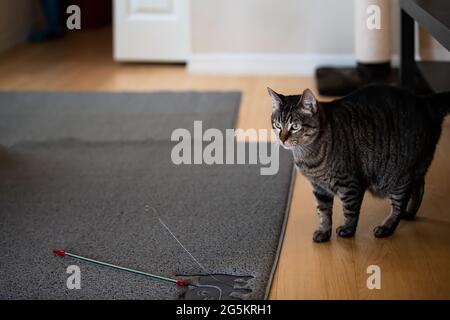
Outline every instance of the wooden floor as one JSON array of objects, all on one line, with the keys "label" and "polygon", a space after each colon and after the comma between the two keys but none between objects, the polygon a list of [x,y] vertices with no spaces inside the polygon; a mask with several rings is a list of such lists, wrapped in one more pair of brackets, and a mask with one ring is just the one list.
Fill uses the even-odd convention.
[{"label": "wooden floor", "polygon": [[[323,244],[314,244],[311,239],[318,222],[310,187],[302,176],[297,175],[285,238],[270,295],[272,299],[445,299],[450,299],[450,162],[450,123],[449,118],[445,124],[442,138],[426,181],[426,191],[422,207],[416,220],[411,222],[401,222],[394,236],[387,239],[375,239],[371,231],[389,212],[389,203],[366,196],[357,233],[355,239],[341,239],[334,235],[331,242]],[[183,66],[164,66],[145,64],[119,64],[112,60],[111,32],[108,28],[94,31],[72,34],[64,39],[43,44],[25,45],[0,55],[0,90],[98,90],[121,91],[176,90],[192,89],[197,90],[241,90],[243,95],[238,124],[239,128],[270,128],[270,101],[266,91],[266,85],[285,93],[298,93],[306,87],[316,90],[312,77],[237,76],[204,76],[187,74]],[[369,265],[378,265],[381,269],[381,290],[368,290],[366,284],[368,275],[366,271]],[[335,205],[335,227],[343,221],[340,203]]]}]

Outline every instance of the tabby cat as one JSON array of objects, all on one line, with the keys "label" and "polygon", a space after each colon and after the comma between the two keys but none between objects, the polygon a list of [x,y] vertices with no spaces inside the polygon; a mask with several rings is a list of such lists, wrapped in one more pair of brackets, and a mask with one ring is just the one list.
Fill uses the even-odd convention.
[{"label": "tabby cat", "polygon": [[272,124],[279,137],[282,146],[292,151],[297,169],[311,182],[316,202],[320,223],[313,235],[314,242],[325,242],[331,238],[333,199],[335,195],[341,200],[344,214],[344,224],[335,230],[339,237],[353,237],[356,230],[364,194],[366,190],[379,197],[389,197],[391,201],[391,211],[385,220],[373,230],[374,234],[378,238],[390,236],[395,230],[401,218],[409,220],[414,218],[420,206],[424,192],[424,178],[431,162],[440,136],[443,119],[450,110],[450,92],[425,96],[418,96],[404,89],[388,86],[369,86],[358,90],[345,97],[329,102],[319,102],[308,88],[300,95],[283,96],[268,88],[273,107]]}]

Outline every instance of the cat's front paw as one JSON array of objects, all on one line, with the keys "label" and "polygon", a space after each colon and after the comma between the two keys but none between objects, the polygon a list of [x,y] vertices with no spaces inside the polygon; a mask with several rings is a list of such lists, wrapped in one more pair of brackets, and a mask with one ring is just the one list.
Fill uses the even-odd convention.
[{"label": "cat's front paw", "polygon": [[384,238],[389,236],[392,235],[395,230],[395,228],[390,228],[386,226],[378,226],[374,228],[373,232],[376,238]]},{"label": "cat's front paw", "polygon": [[331,230],[326,231],[320,230],[316,230],[313,235],[313,241],[317,243],[320,243],[329,241],[331,236]]},{"label": "cat's front paw", "polygon": [[345,238],[349,238],[354,236],[355,232],[355,228],[342,225],[343,226],[339,226],[336,230],[336,234],[341,237]]}]

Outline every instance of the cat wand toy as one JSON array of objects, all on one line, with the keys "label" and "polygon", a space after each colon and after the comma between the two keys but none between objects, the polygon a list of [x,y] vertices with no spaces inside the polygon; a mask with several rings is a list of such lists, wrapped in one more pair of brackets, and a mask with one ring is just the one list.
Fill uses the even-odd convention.
[{"label": "cat wand toy", "polygon": [[66,256],[82,261],[94,264],[108,267],[113,269],[127,272],[139,275],[156,280],[168,282],[173,283],[180,287],[185,287],[189,285],[185,280],[179,279],[174,279],[144,272],[128,268],[115,265],[109,263],[103,262],[89,258],[80,256],[72,253],[67,252],[63,250],[53,250],[53,254],[60,257],[64,257]]}]

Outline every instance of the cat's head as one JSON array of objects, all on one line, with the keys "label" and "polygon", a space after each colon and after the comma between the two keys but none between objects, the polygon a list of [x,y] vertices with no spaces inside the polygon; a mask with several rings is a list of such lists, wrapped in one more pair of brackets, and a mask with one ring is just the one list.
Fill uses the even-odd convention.
[{"label": "cat's head", "polygon": [[305,146],[311,144],[319,136],[320,130],[319,103],[313,94],[311,90],[307,89],[300,95],[285,96],[276,92],[269,88],[267,88],[270,96],[272,97],[272,126],[279,138],[281,145],[287,149],[291,149],[297,146]]}]

